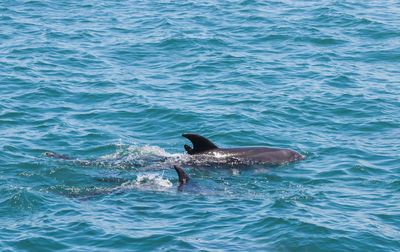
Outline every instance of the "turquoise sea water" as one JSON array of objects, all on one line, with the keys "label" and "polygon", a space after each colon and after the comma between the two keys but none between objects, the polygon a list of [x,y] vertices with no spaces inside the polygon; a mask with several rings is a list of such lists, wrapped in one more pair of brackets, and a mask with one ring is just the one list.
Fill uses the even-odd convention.
[{"label": "turquoise sea water", "polygon": [[[396,1],[127,1],[27,1],[1,0],[0,9],[0,251],[188,251],[400,251],[400,3]],[[182,167],[202,189],[197,192],[177,192],[178,180],[172,166],[175,161],[187,159],[182,146],[189,142],[180,136],[184,131],[205,135],[221,147],[260,145],[294,149],[307,157],[304,161],[278,166],[258,165],[245,168],[198,165]],[[49,151],[68,155],[87,162],[74,162],[49,158],[43,154]]]}]

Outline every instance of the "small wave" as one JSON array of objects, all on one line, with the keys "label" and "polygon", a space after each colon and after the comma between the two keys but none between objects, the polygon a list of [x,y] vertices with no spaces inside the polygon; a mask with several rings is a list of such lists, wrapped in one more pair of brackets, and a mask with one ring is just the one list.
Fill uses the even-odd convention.
[{"label": "small wave", "polygon": [[120,187],[110,188],[103,188],[95,186],[86,186],[80,187],[74,186],[70,187],[64,186],[51,186],[49,190],[47,191],[57,194],[65,196],[69,198],[73,198],[78,199],[82,201],[93,199],[93,198],[110,194],[120,189],[118,188]]},{"label": "small wave", "polygon": [[[40,208],[44,203],[43,204],[43,199],[40,195],[40,194],[34,191],[29,187],[14,187],[16,188],[12,188],[14,192],[9,194],[4,201],[0,202],[1,204],[9,209],[13,209],[18,213],[29,212],[34,211]],[[0,214],[3,210],[3,208],[4,207],[0,208]]]}]

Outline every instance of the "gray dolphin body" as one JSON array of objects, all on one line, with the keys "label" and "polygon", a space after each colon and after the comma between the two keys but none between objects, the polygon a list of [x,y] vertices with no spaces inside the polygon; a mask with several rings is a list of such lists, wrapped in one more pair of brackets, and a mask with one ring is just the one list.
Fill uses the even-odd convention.
[{"label": "gray dolphin body", "polygon": [[263,147],[250,147],[228,148],[219,148],[213,143],[209,140],[201,135],[189,133],[182,134],[182,136],[190,140],[193,144],[193,148],[187,145],[183,146],[189,155],[207,155],[224,157],[229,158],[235,158],[241,161],[258,163],[271,164],[279,164],[296,161],[304,159],[304,156],[294,150],[286,149]]}]

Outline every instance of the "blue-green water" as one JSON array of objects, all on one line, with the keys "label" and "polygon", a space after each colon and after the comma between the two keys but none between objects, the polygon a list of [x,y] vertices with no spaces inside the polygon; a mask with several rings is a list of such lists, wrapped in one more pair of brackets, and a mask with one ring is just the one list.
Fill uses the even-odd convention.
[{"label": "blue-green water", "polygon": [[[0,6],[0,245],[1,251],[96,251],[197,250],[214,251],[235,250],[294,251],[400,251],[400,4],[396,1],[126,1],[26,1],[2,0]],[[178,180],[171,161],[160,161],[164,156],[173,161],[185,159],[183,145],[189,142],[180,136],[184,131],[205,135],[221,147],[261,145],[294,149],[307,157],[305,161],[275,167],[260,165],[242,168],[182,166],[201,187],[199,192],[177,192]],[[48,151],[65,154],[83,160],[98,159],[87,164],[52,159],[43,154]]]}]

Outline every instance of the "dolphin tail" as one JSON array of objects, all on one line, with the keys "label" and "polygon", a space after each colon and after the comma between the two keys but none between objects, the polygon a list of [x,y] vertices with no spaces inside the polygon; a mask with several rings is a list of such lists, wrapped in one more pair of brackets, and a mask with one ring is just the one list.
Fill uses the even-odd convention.
[{"label": "dolphin tail", "polygon": [[189,133],[186,133],[182,134],[182,136],[188,139],[192,142],[193,146],[193,148],[187,145],[184,146],[187,153],[191,155],[218,148],[216,145],[206,138],[200,135]]},{"label": "dolphin tail", "polygon": [[175,169],[177,173],[179,178],[180,186],[186,184],[190,179],[190,177],[184,172],[182,168],[176,165],[174,165],[174,169]]}]

